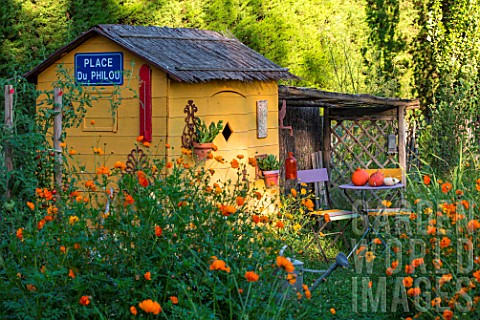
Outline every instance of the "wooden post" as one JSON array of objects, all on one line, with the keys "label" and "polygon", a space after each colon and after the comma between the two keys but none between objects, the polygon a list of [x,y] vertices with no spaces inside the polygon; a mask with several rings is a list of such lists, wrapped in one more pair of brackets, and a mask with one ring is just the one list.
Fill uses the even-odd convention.
[{"label": "wooden post", "polygon": [[[4,116],[5,131],[11,134],[13,127],[13,98],[14,90],[12,85],[6,85],[4,94],[5,100],[5,118]],[[9,141],[5,145],[5,149],[4,154],[5,158],[6,172],[7,177],[6,182],[6,195],[7,199],[11,197],[11,194],[9,174],[13,169],[13,152]]]},{"label": "wooden post", "polygon": [[53,142],[55,153],[55,182],[56,188],[62,188],[62,165],[63,161],[62,156],[62,149],[60,146],[62,130],[62,97],[63,91],[59,88],[54,88],[54,107],[53,105],[54,114]]},{"label": "wooden post", "polygon": [[331,121],[329,109],[329,108],[324,107],[323,118],[323,162],[324,168],[326,168],[329,174],[331,174],[330,170],[331,152],[331,138],[330,133]]},{"label": "wooden post", "polygon": [[406,143],[405,110],[405,106],[398,106],[397,109],[398,115],[397,113],[398,121],[398,149],[399,165],[403,172],[402,177],[401,183],[406,184]]}]

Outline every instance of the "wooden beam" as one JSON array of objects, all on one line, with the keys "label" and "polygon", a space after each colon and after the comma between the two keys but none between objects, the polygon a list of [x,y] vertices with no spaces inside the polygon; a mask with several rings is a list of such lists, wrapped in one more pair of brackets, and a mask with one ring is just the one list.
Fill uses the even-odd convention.
[{"label": "wooden beam", "polygon": [[[405,106],[400,106],[398,109],[398,149],[399,165],[403,172],[406,172],[406,134],[405,129],[406,131],[405,120]],[[406,182],[406,176],[407,175],[403,174],[402,178],[402,182],[405,186]]]},{"label": "wooden beam", "polygon": [[324,111],[323,116],[323,150],[323,163],[325,168],[327,168],[327,172],[330,173],[331,150],[331,139],[330,132],[331,122],[329,114],[329,109],[325,107]]},{"label": "wooden beam", "polygon": [[[4,124],[5,130],[8,134],[12,134],[13,124],[13,98],[14,90],[12,85],[6,85],[4,93],[5,101]],[[9,172],[13,171],[13,151],[9,141],[7,141],[5,145],[4,153],[6,170],[7,179],[6,180],[6,197],[8,200],[11,196],[10,181],[9,177]]]},{"label": "wooden beam", "polygon": [[323,100],[324,102],[335,103],[342,103],[353,102],[358,104],[361,103],[369,105],[400,106],[411,107],[420,107],[419,99],[414,100],[390,98],[379,97],[365,94],[348,94],[318,90],[319,89],[284,86],[279,86],[279,99],[284,99],[291,100],[300,98],[306,100]]},{"label": "wooden beam", "polygon": [[54,124],[53,141],[55,153],[55,183],[56,187],[60,189],[62,186],[62,166],[63,162],[62,155],[62,149],[60,146],[62,131],[62,106],[63,102],[62,95],[63,94],[62,89],[58,88],[54,88],[54,104],[53,108],[54,112]]}]

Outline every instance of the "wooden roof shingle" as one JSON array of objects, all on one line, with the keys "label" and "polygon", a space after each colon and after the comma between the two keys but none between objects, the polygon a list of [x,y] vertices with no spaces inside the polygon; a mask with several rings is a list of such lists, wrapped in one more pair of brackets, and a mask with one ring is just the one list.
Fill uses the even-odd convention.
[{"label": "wooden roof shingle", "polygon": [[101,35],[109,39],[131,53],[140,57],[165,72],[174,79],[181,82],[194,83],[215,80],[264,81],[286,79],[299,79],[285,68],[279,66],[234,38],[230,38],[214,31],[185,28],[174,28],[151,26],[137,26],[105,24],[95,26],[55,52],[48,58],[25,75],[28,80],[34,82],[40,73],[67,53],[71,51],[90,38],[96,35]]}]

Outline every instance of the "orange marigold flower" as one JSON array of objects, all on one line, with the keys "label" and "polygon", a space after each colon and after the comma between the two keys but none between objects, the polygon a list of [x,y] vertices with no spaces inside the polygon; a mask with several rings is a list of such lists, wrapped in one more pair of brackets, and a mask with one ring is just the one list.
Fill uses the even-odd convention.
[{"label": "orange marigold flower", "polygon": [[398,267],[399,263],[399,261],[397,260],[393,260],[395,261],[392,261],[391,265],[392,269],[396,269]]},{"label": "orange marigold flower", "polygon": [[230,216],[230,215],[235,213],[236,212],[236,208],[234,206],[230,205],[221,205],[220,208],[221,214],[224,216]]},{"label": "orange marigold flower", "polygon": [[290,194],[291,193],[293,197],[297,197],[297,190],[295,188],[291,188],[290,190]]},{"label": "orange marigold flower", "polygon": [[125,170],[126,168],[126,164],[120,161],[116,161],[114,164],[114,168],[122,170]]},{"label": "orange marigold flower", "polygon": [[335,308],[330,308],[330,313],[334,315],[336,314],[336,312]]},{"label": "orange marigold flower", "polygon": [[441,189],[443,193],[448,193],[452,188],[452,184],[448,182],[446,182],[441,185]]},{"label": "orange marigold flower", "polygon": [[311,299],[311,293],[307,285],[303,284],[302,287],[304,291],[305,295],[305,296],[307,299]]},{"label": "orange marigold flower", "polygon": [[77,277],[76,276],[73,270],[71,269],[69,269],[69,273],[68,276],[73,279]]},{"label": "orange marigold flower", "polygon": [[101,175],[110,175],[111,173],[109,168],[105,166],[101,166],[97,169],[96,174]]},{"label": "orange marigold flower", "polygon": [[149,271],[144,274],[144,279],[148,281],[152,280],[151,279],[151,272]]},{"label": "orange marigold flower", "polygon": [[35,205],[31,202],[27,202],[27,206],[32,210],[36,209],[35,208]]},{"label": "orange marigold flower", "polygon": [[410,288],[407,292],[408,295],[411,296],[419,296],[421,292],[421,289],[417,287],[413,288]]},{"label": "orange marigold flower", "polygon": [[287,273],[291,273],[294,271],[294,267],[290,260],[282,256],[277,256],[276,261],[276,265],[280,268],[284,269]]},{"label": "orange marigold flower", "polygon": [[237,196],[236,199],[236,204],[239,206],[243,206],[245,202],[245,199],[243,197],[239,196]]},{"label": "orange marigold flower", "polygon": [[245,156],[240,154],[236,156],[237,158],[241,160],[241,159],[245,158],[243,157]]},{"label": "orange marigold flower", "polygon": [[372,251],[367,251],[365,255],[365,260],[368,262],[372,262],[376,257]]},{"label": "orange marigold flower", "polygon": [[330,215],[328,213],[324,213],[326,214],[323,214],[323,216],[325,223],[327,223],[331,221]]},{"label": "orange marigold flower", "polygon": [[145,140],[142,144],[144,145],[142,146],[149,148],[150,146],[150,142],[146,141]]},{"label": "orange marigold flower", "polygon": [[124,206],[126,206],[130,204],[130,205],[134,203],[134,200],[132,196],[128,194],[125,194],[125,199]]},{"label": "orange marigold flower", "polygon": [[93,150],[94,154],[103,155],[104,153],[103,149],[99,147],[100,148],[95,148],[94,146]]},{"label": "orange marigold flower", "polygon": [[427,234],[429,235],[431,235],[435,234],[437,230],[436,231],[436,227],[432,226],[427,226]]},{"label": "orange marigold flower", "polygon": [[431,181],[431,180],[430,176],[426,175],[424,175],[423,178],[423,183],[426,185],[430,185]]},{"label": "orange marigold flower", "polygon": [[436,306],[440,306],[442,299],[439,297],[434,298],[431,302],[431,305],[432,307]]},{"label": "orange marigold flower", "polygon": [[138,179],[139,183],[141,186],[146,187],[149,185],[149,182],[147,178],[145,173],[142,171],[138,171],[137,174]]},{"label": "orange marigold flower", "polygon": [[255,191],[255,195],[258,201],[259,200],[262,198],[262,195],[263,197],[262,193],[261,193],[257,191],[256,193]]},{"label": "orange marigold flower", "polygon": [[238,169],[239,167],[239,163],[236,159],[232,159],[234,160],[231,160],[230,164],[233,169]]},{"label": "orange marigold flower", "polygon": [[439,280],[439,284],[441,285],[445,283],[450,282],[453,278],[452,274],[444,274]]},{"label": "orange marigold flower", "polygon": [[86,188],[92,191],[95,191],[96,187],[95,189],[95,185],[94,181],[90,180],[86,180],[84,184]]},{"label": "orange marigold flower", "polygon": [[66,253],[66,247],[62,245],[59,247],[59,248],[62,253]]},{"label": "orange marigold flower", "polygon": [[408,265],[408,263],[405,267],[405,273],[409,274],[413,274],[415,269],[412,265]]},{"label": "orange marigold flower", "polygon": [[309,211],[313,211],[314,208],[314,204],[312,200],[310,199],[306,199],[305,204],[304,204],[307,208]]},{"label": "orange marigold flower", "polygon": [[443,237],[440,242],[440,246],[441,248],[445,248],[449,246],[450,246],[451,242],[451,240],[447,237]]},{"label": "orange marigold flower", "polygon": [[216,259],[214,259],[210,266],[210,270],[214,270],[215,271],[219,270],[224,271],[228,273],[231,271],[229,267],[227,267],[225,261]]},{"label": "orange marigold flower", "polygon": [[90,297],[85,295],[83,296],[79,299],[79,303],[82,305],[87,306],[89,303],[90,305]]},{"label": "orange marigold flower", "polygon": [[258,276],[255,272],[251,271],[247,271],[244,276],[247,281],[250,282],[255,282],[259,280],[259,274]]},{"label": "orange marigold flower", "polygon": [[178,304],[178,298],[175,296],[170,296],[169,298],[173,305],[174,304]]},{"label": "orange marigold flower", "polygon": [[159,237],[162,235],[162,228],[159,226],[155,226],[155,234],[158,238]]},{"label": "orange marigold flower", "polygon": [[212,144],[212,150],[214,151],[218,151],[218,147],[214,144]]},{"label": "orange marigold flower", "polygon": [[248,160],[248,164],[252,166],[252,167],[256,167],[257,166],[257,162],[255,157],[250,157]]},{"label": "orange marigold flower", "polygon": [[67,146],[66,142],[62,142],[58,145],[62,148],[65,148]]},{"label": "orange marigold flower", "polygon": [[165,149],[166,148],[168,149],[172,147],[171,146],[169,143],[166,143],[165,145]]},{"label": "orange marigold flower", "polygon": [[171,162],[167,162],[166,164],[166,168],[169,169],[173,167],[173,163]]},{"label": "orange marigold flower", "polygon": [[374,243],[378,245],[382,244],[382,243],[381,239],[377,238],[375,238],[373,239],[373,243]]},{"label": "orange marigold flower", "polygon": [[461,203],[466,210],[468,210],[470,206],[469,202],[466,200],[462,200]]},{"label": "orange marigold flower", "polygon": [[32,284],[26,284],[26,286],[27,290],[28,290],[32,292],[36,291],[38,289]]},{"label": "orange marigold flower", "polygon": [[289,273],[287,276],[287,281],[292,285],[294,285],[296,283],[297,279],[297,275],[293,273]]},{"label": "orange marigold flower", "polygon": [[130,309],[129,308],[131,314],[133,315],[137,315],[137,310],[135,306],[131,306]]},{"label": "orange marigold flower", "polygon": [[480,269],[478,270],[477,271],[473,273],[473,275],[476,279],[477,282],[480,282]]},{"label": "orange marigold flower", "polygon": [[283,228],[284,228],[284,223],[281,221],[277,221],[276,223],[276,227],[280,229]]},{"label": "orange marigold flower", "polygon": [[403,284],[405,288],[409,288],[412,287],[413,283],[413,278],[412,278],[409,276],[405,277],[404,276],[403,283]]},{"label": "orange marigold flower", "polygon": [[393,274],[394,269],[393,269],[389,267],[389,268],[386,269],[386,273],[389,277],[390,276]]},{"label": "orange marigold flower", "polygon": [[412,262],[412,266],[416,268],[417,267],[423,264],[424,264],[424,259],[422,258],[415,258],[417,259],[413,259]]},{"label": "orange marigold flower", "polygon": [[222,156],[215,156],[214,159],[218,162],[222,164],[224,163],[224,160]]},{"label": "orange marigold flower", "polygon": [[156,315],[160,313],[162,311],[161,307],[159,303],[150,299],[148,299],[139,303],[139,307],[145,312],[148,313],[152,313]]},{"label": "orange marigold flower", "polygon": [[435,268],[435,269],[439,269],[441,268],[443,264],[441,260],[442,259],[433,259],[432,262]]},{"label": "orange marigold flower", "polygon": [[260,222],[264,223],[268,223],[269,219],[266,215],[261,215],[260,218]]},{"label": "orange marigold flower", "polygon": [[92,119],[90,122],[90,123],[92,126],[95,125],[96,121],[95,123],[95,120]]},{"label": "orange marigold flower", "polygon": [[474,231],[480,228],[480,222],[478,220],[474,219],[472,220],[470,220],[467,224],[467,229],[470,231]]},{"label": "orange marigold flower", "polygon": [[16,235],[18,239],[23,240],[23,228],[18,228],[16,233],[14,234]]},{"label": "orange marigold flower", "polygon": [[40,220],[37,224],[37,229],[40,230],[43,228],[46,222],[46,221],[47,220],[44,219]]},{"label": "orange marigold flower", "polygon": [[453,313],[450,309],[446,309],[445,311],[444,309],[443,315],[443,319],[446,320],[451,320],[453,317]]},{"label": "orange marigold flower", "polygon": [[258,215],[254,215],[253,214],[252,219],[255,224],[258,224],[260,221],[260,217]]},{"label": "orange marigold flower", "polygon": [[140,135],[136,137],[136,141],[139,142],[143,141],[144,137],[145,136]]},{"label": "orange marigold flower", "polygon": [[72,150],[69,150],[69,155],[74,155],[78,152],[74,149],[70,149]]},{"label": "orange marigold flower", "polygon": [[388,208],[392,205],[392,202],[388,200],[384,200],[380,203],[382,203],[382,205]]}]

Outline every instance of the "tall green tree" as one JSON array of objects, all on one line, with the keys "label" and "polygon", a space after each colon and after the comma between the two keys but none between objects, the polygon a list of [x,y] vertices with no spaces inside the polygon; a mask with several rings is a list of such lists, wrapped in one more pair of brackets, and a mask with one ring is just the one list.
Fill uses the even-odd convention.
[{"label": "tall green tree", "polygon": [[421,28],[417,40],[415,50],[415,72],[416,92],[421,99],[426,113],[430,119],[428,130],[423,132],[422,145],[428,163],[440,170],[447,171],[457,165],[461,165],[459,155],[466,152],[478,152],[478,140],[479,130],[475,124],[480,115],[478,111],[478,94],[480,85],[479,76],[480,38],[479,29],[480,7],[478,1],[459,0],[449,1],[427,0],[419,10],[419,24]]}]

